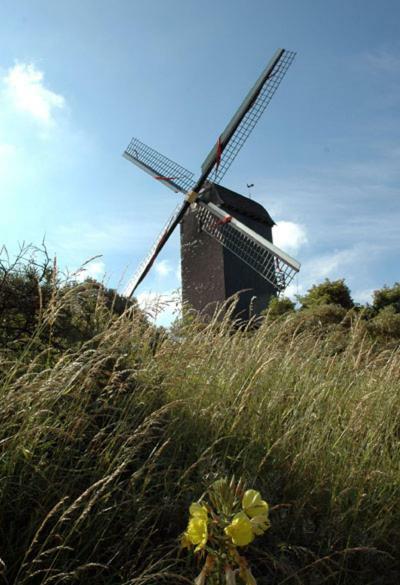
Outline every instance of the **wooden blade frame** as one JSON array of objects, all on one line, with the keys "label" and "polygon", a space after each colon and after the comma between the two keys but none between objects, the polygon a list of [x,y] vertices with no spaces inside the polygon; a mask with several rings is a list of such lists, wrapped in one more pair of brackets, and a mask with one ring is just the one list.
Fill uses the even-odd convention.
[{"label": "wooden blade frame", "polygon": [[185,202],[177,206],[167,223],[154,243],[150,251],[138,268],[135,274],[129,281],[122,293],[126,297],[131,298],[137,288],[151,269],[159,253],[172,233],[176,226],[179,222],[181,217],[182,209],[184,207],[184,214],[186,210]]},{"label": "wooden blade frame", "polygon": [[250,228],[231,216],[211,202],[205,203],[199,201],[197,214],[200,227],[264,278],[280,293],[288,286],[300,268],[300,263]]},{"label": "wooden blade frame", "polygon": [[123,154],[125,158],[137,166],[175,192],[181,192],[185,194],[193,186],[194,182],[193,178],[194,174],[175,162],[140,141],[136,138],[133,138]]},{"label": "wooden blade frame", "polygon": [[202,172],[208,170],[209,175],[213,175],[211,181],[219,183],[231,165],[268,105],[295,57],[296,53],[279,48],[274,55],[228,124],[202,165]]}]

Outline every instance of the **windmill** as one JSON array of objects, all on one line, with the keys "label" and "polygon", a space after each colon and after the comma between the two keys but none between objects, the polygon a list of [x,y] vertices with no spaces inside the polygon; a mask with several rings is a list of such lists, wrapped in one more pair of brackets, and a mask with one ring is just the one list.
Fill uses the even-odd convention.
[{"label": "windmill", "polygon": [[272,243],[272,227],[274,223],[267,212],[259,203],[225,188],[219,184],[266,108],[295,57],[295,53],[282,49],[278,49],[218,139],[201,166],[200,177],[195,181],[191,172],[135,138],[131,140],[123,156],[158,181],[174,191],[185,194],[184,202],[179,204],[156,240],[148,255],[122,293],[130,298],[149,272],[159,254],[177,226],[181,223],[182,273],[182,299],[202,312],[240,291],[240,299],[236,311],[243,319],[248,317],[250,304],[256,302],[256,314],[266,307],[271,296],[281,293],[289,284],[300,268],[299,263]]}]

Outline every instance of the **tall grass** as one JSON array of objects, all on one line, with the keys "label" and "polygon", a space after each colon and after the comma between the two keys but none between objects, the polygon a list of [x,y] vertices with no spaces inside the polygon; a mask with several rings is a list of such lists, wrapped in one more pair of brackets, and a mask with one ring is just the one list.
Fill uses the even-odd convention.
[{"label": "tall grass", "polygon": [[192,321],[173,334],[160,335],[129,309],[123,316],[107,322],[101,331],[78,349],[53,352],[45,349],[33,358],[31,351],[1,358],[0,435],[0,552],[3,582],[12,585],[63,583],[127,584],[190,583],[197,567],[179,551],[177,538],[185,525],[188,504],[217,476],[236,474],[261,491],[271,503],[271,529],[253,549],[251,562],[259,583],[398,583],[400,575],[400,493],[399,414],[400,350],[375,349],[357,318],[345,332],[335,327],[306,328],[296,316],[280,322],[266,319],[258,329],[234,330],[228,318],[215,320],[207,325]]}]

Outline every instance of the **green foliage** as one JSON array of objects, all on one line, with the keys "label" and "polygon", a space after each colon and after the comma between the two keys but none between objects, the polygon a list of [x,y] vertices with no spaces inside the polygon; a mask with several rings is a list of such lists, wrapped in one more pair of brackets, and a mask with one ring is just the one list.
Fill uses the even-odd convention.
[{"label": "green foliage", "polygon": [[380,310],[379,312],[372,320],[369,324],[369,329],[371,333],[377,337],[387,339],[395,339],[400,340],[400,313],[396,311],[395,305],[390,304]]},{"label": "green foliage", "polygon": [[329,326],[343,324],[347,330],[350,323],[350,319],[347,319],[348,311],[339,305],[335,304],[323,304],[321,305],[315,305],[298,312],[294,321],[294,326],[300,326],[302,330],[316,330],[321,334],[329,331]]},{"label": "green foliage", "polygon": [[38,352],[49,346],[57,350],[72,348],[91,339],[108,325],[110,321],[121,315],[127,307],[137,307],[135,301],[128,301],[113,291],[90,279],[78,285],[74,280],[62,279],[57,270],[55,262],[50,259],[45,248],[36,248],[28,246],[21,249],[16,257],[12,261],[4,248],[0,253],[0,348],[6,348],[10,351],[21,351],[29,347],[31,352]]},{"label": "green foliage", "polygon": [[269,318],[275,319],[287,314],[295,312],[295,304],[289,299],[285,297],[273,297],[270,301],[267,311]]},{"label": "green foliage", "polygon": [[1,323],[0,338],[0,344],[5,347],[14,342],[24,343],[31,338],[36,330],[43,313],[44,307],[49,304],[51,297],[53,270],[47,254],[43,251],[42,264],[37,264],[34,252],[38,251],[26,249],[22,249],[15,260],[10,260],[6,250],[2,249],[0,253],[0,319]]},{"label": "green foliage", "polygon": [[391,287],[386,286],[381,289],[374,291],[373,299],[373,303],[372,307],[376,313],[391,307],[393,313],[400,313],[400,283],[397,282]]},{"label": "green foliage", "polygon": [[311,309],[311,308],[322,305],[338,305],[346,309],[350,309],[355,306],[351,296],[350,291],[343,279],[332,281],[326,279],[323,283],[312,286],[304,296],[298,296],[298,299],[303,308]]}]

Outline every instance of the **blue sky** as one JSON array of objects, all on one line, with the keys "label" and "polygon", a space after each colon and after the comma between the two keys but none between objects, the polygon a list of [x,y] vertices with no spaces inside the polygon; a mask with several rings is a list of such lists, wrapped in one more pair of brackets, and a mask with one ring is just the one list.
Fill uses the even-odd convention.
[{"label": "blue sky", "polygon": [[[246,183],[254,183],[253,197],[266,206],[277,223],[274,240],[302,263],[302,270],[288,294],[300,293],[325,278],[345,278],[357,301],[369,301],[372,290],[399,280],[400,228],[400,3],[396,0],[312,0],[201,0],[170,0],[138,1],[70,0],[66,3],[49,0],[2,0],[0,26],[0,241],[13,250],[20,241],[40,243],[45,235],[50,254],[57,254],[60,264],[74,270],[91,256],[103,255],[88,267],[88,273],[116,286],[135,269],[180,199],[120,156],[133,135],[196,173],[207,152],[274,51],[280,46],[298,53],[271,104],[223,181],[227,187],[246,194]],[[138,291],[142,300],[155,292],[169,293],[179,287],[179,242],[176,236],[168,245],[154,270]]]}]

